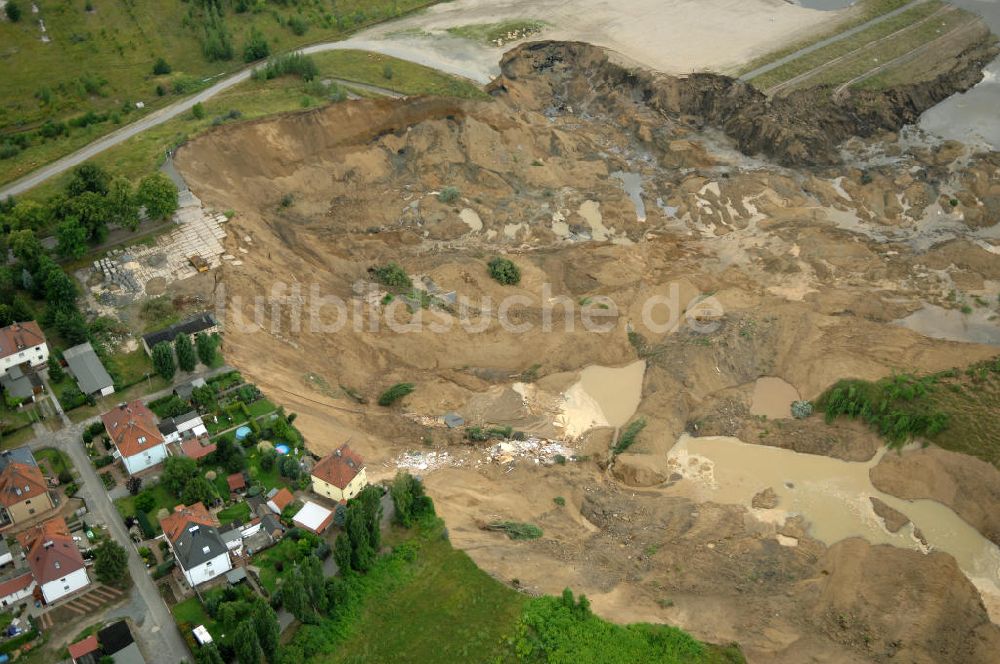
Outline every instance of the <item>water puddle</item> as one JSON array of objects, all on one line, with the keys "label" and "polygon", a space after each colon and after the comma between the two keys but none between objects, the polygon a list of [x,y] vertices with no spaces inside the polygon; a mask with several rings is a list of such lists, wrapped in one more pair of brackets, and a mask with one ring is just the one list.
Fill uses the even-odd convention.
[{"label": "water puddle", "polygon": [[592,238],[597,241],[603,241],[607,240],[611,232],[603,223],[603,219],[598,202],[590,200],[586,200],[581,205],[578,211],[579,215],[586,221],[591,230]]},{"label": "water puddle", "polygon": [[645,205],[642,199],[642,179],[640,174],[621,171],[616,171],[611,173],[611,177],[621,181],[624,190],[631,200],[635,208],[637,221],[644,222],[646,219]]},{"label": "water puddle", "polygon": [[593,428],[603,426],[619,427],[627,423],[638,407],[641,398],[642,386],[646,363],[641,360],[619,368],[593,365],[585,368],[580,375],[580,379],[564,392],[556,424],[564,429],[567,436],[576,437]]},{"label": "water puddle", "polygon": [[[928,500],[905,501],[880,492],[870,482],[869,471],[885,453],[884,449],[869,462],[850,462],[777,448],[747,444],[735,438],[725,437],[692,438],[684,433],[669,454],[671,470],[694,482],[703,500],[751,506],[752,496],[769,487],[779,496],[776,509],[750,509],[763,520],[781,524],[790,515],[802,515],[809,523],[810,535],[829,545],[846,538],[859,536],[874,544],[891,544],[899,547],[920,550],[936,549],[951,554],[968,578],[977,586],[995,623],[1000,617],[1000,550],[943,504]],[[873,496],[907,516],[911,523],[891,534],[873,510],[870,500]],[[926,546],[916,536],[915,529],[919,529]]]},{"label": "water puddle", "polygon": [[931,304],[925,304],[923,308],[914,312],[907,317],[894,321],[894,323],[928,337],[961,342],[1000,345],[1000,321],[989,319],[997,316],[991,309],[977,307],[967,314],[959,310],[945,308]]},{"label": "water puddle", "polygon": [[781,419],[791,417],[791,403],[800,399],[799,393],[795,387],[780,378],[766,376],[757,379],[754,386],[750,411],[752,415],[764,416],[769,419]]}]

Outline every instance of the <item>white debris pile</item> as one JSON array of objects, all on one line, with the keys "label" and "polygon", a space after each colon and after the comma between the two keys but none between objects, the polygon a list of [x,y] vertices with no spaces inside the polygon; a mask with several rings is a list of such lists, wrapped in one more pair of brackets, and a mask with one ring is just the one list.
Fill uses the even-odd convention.
[{"label": "white debris pile", "polygon": [[454,456],[447,451],[407,451],[398,456],[393,463],[398,469],[425,471],[431,471],[445,467],[457,467],[465,465],[465,461]]},{"label": "white debris pile", "polygon": [[532,437],[524,440],[508,440],[495,444],[490,448],[488,456],[489,460],[496,463],[507,464],[519,459],[529,459],[538,464],[555,462],[556,457],[570,458],[573,454],[573,450],[560,441]]}]

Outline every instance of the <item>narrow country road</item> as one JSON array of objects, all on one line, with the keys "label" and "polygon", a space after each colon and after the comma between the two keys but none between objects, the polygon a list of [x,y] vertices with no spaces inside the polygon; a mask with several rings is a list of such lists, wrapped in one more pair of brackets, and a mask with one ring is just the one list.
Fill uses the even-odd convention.
[{"label": "narrow country road", "polygon": [[[203,102],[236,85],[249,79],[255,66],[263,64],[259,62],[242,69],[224,78],[203,91],[158,110],[95,141],[74,152],[0,188],[0,200],[23,193],[146,130],[164,123],[190,110],[195,104]],[[329,51],[354,49],[375,52],[424,65],[483,84],[489,82],[489,77],[476,66],[470,66],[457,59],[453,60],[437,57],[429,50],[410,44],[359,37],[355,37],[341,41],[320,43],[300,49],[299,53],[312,54]],[[356,87],[367,87],[352,83]]]},{"label": "narrow country road", "polygon": [[[188,659],[188,649],[173,620],[172,616],[124,527],[123,521],[107,493],[84,448],[81,438],[84,429],[100,417],[96,416],[74,424],[64,412],[56,399],[49,398],[65,427],[56,432],[46,432],[27,443],[34,450],[49,447],[56,447],[68,455],[79,474],[79,491],[77,496],[83,499],[89,511],[107,526],[112,537],[128,551],[128,572],[134,582],[130,593],[134,605],[142,607],[138,614],[130,616],[137,625],[141,625],[137,636],[153,659],[151,664],[176,664]],[[199,377],[210,377],[234,369],[227,365],[216,369],[185,374],[181,383]],[[164,396],[172,391],[172,386],[143,397],[145,402]],[[45,384],[49,395],[54,395],[46,379]]]},{"label": "narrow country road", "polygon": [[795,59],[852,36],[860,32],[898,15],[916,6],[930,0],[914,0],[896,9],[876,17],[866,22],[827,38],[821,40],[778,59],[739,76],[740,80],[747,81],[779,67]]}]

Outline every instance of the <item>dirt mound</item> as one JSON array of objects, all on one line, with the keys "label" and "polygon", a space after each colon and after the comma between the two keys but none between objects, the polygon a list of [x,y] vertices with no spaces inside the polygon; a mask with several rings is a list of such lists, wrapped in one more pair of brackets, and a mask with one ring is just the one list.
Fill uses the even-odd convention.
[{"label": "dirt mound", "polygon": [[663,114],[669,121],[713,126],[723,130],[748,155],[763,153],[787,165],[812,165],[838,162],[837,145],[851,136],[867,137],[915,122],[923,111],[956,92],[967,90],[982,79],[982,69],[998,53],[995,38],[986,31],[957,59],[953,68],[929,80],[881,92],[855,90],[835,101],[827,88],[816,88],[796,91],[786,96],[769,98],[748,83],[717,74],[692,74],[680,77],[659,75],[613,63],[603,49],[588,44],[559,42],[538,42],[520,46],[505,54],[501,64],[502,76],[491,85],[495,94],[508,93],[527,77],[533,82],[531,94],[516,88],[513,98],[520,104],[566,105],[585,112],[599,106],[606,114],[616,104],[639,100]]},{"label": "dirt mound", "polygon": [[1000,501],[1000,470],[990,464],[970,456],[933,447],[886,454],[870,472],[873,485],[881,491],[907,500],[922,499],[936,500],[948,506],[989,540],[1000,546],[1000,512],[996,509]]},{"label": "dirt mound", "polygon": [[870,501],[876,514],[883,519],[886,529],[892,533],[896,533],[910,522],[909,518],[904,514],[894,509],[878,498],[874,497],[870,497]]}]

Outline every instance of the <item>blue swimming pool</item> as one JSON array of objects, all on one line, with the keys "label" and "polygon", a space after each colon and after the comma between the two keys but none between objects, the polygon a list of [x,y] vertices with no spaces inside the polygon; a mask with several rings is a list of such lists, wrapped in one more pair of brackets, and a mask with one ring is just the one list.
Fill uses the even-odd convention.
[{"label": "blue swimming pool", "polygon": [[275,450],[280,454],[284,455],[290,453],[290,447],[284,443],[275,445]]},{"label": "blue swimming pool", "polygon": [[237,440],[242,440],[246,438],[251,432],[250,427],[246,426],[242,426],[237,428],[235,432],[235,436]]}]

